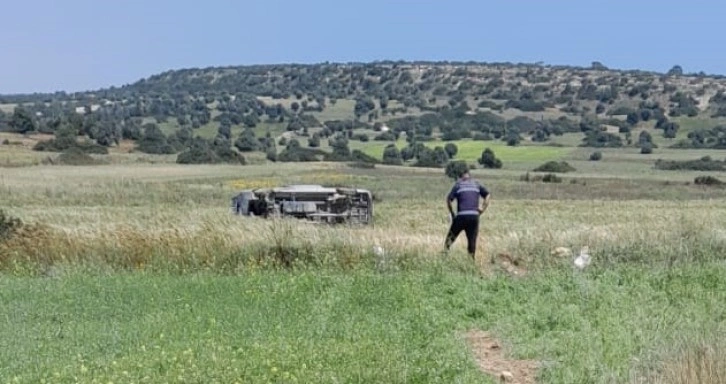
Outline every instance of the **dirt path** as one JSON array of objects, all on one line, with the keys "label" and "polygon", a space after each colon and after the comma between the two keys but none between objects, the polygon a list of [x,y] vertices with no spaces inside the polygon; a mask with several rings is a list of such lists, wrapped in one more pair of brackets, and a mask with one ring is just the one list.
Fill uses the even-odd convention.
[{"label": "dirt path", "polygon": [[526,360],[515,360],[506,358],[505,352],[498,341],[485,332],[477,330],[472,330],[466,333],[466,339],[472,350],[479,366],[482,371],[493,376],[502,382],[516,384],[532,384],[536,383],[536,376],[538,364],[536,361]]}]

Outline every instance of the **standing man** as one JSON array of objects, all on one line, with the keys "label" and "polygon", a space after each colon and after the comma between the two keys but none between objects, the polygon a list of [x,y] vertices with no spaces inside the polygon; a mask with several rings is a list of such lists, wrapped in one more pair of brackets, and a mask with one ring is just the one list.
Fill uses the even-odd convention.
[{"label": "standing man", "polygon": [[[471,178],[468,169],[463,171],[451,190],[447,196],[446,203],[452,219],[451,225],[446,237],[445,246],[447,252],[452,244],[463,230],[466,234],[468,245],[467,249],[470,256],[475,259],[477,236],[478,236],[480,215],[488,208],[490,197],[489,191],[477,181]],[[452,203],[456,198],[457,202],[457,213],[454,214]],[[483,199],[480,207],[480,197]]]}]

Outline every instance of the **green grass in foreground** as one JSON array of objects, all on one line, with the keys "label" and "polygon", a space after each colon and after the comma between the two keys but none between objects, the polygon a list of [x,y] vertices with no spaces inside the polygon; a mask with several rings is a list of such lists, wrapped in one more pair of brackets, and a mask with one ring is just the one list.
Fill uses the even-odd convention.
[{"label": "green grass in foreground", "polygon": [[690,340],[723,327],[726,316],[726,270],[723,265],[693,266],[673,270],[622,268],[590,271],[584,274],[562,271],[541,272],[523,280],[504,276],[482,279],[444,267],[406,274],[295,272],[251,272],[233,277],[195,275],[186,277],[136,274],[72,274],[55,279],[0,278],[0,300],[3,316],[0,332],[0,376],[11,382],[247,382],[294,382],[479,383],[494,382],[478,371],[461,333],[473,328],[491,331],[503,339],[514,357],[542,361],[540,377],[542,383],[598,383],[627,381],[631,374],[648,368],[637,361],[654,362],[673,351],[675,341]]}]

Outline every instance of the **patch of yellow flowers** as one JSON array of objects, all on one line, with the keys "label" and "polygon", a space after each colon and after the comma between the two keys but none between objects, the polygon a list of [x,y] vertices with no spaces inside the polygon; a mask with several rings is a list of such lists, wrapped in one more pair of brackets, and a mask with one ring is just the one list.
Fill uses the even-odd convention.
[{"label": "patch of yellow flowers", "polygon": [[245,189],[268,188],[274,187],[286,184],[313,184],[330,185],[351,183],[356,181],[360,181],[361,176],[355,176],[336,173],[312,173],[302,176],[291,177],[287,180],[270,178],[252,178],[230,180],[227,184],[236,189]]},{"label": "patch of yellow flowers", "polygon": [[265,188],[274,187],[279,183],[275,180],[271,179],[249,178],[251,179],[239,179],[228,182],[230,186],[236,189],[246,189]]}]

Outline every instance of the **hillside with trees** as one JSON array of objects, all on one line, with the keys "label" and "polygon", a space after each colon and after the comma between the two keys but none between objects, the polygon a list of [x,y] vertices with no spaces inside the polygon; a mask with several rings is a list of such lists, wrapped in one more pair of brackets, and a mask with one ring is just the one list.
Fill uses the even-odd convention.
[{"label": "hillside with trees", "polygon": [[[533,64],[422,62],[375,62],[371,63],[339,63],[268,65],[182,69],[163,72],[124,86],[76,93],[0,95],[0,131],[29,135],[40,133],[55,135],[53,139],[37,143],[35,151],[62,152],[71,149],[99,155],[111,148],[129,142],[134,151],[151,154],[177,155],[178,163],[229,162],[244,165],[253,154],[268,161],[360,161],[442,167],[456,155],[455,140],[499,141],[511,145],[548,145],[556,136],[579,135],[579,146],[595,148],[633,146],[647,152],[656,147],[651,139],[654,134],[668,140],[671,148],[726,148],[723,140],[726,124],[720,124],[718,119],[726,116],[726,78],[701,74],[685,74],[678,64],[666,73],[612,70],[597,62],[586,68]],[[374,159],[350,148],[350,142],[387,143],[382,157]],[[680,123],[687,119],[705,121],[707,125],[684,132]],[[434,141],[438,143],[433,149],[421,144]]]}]

